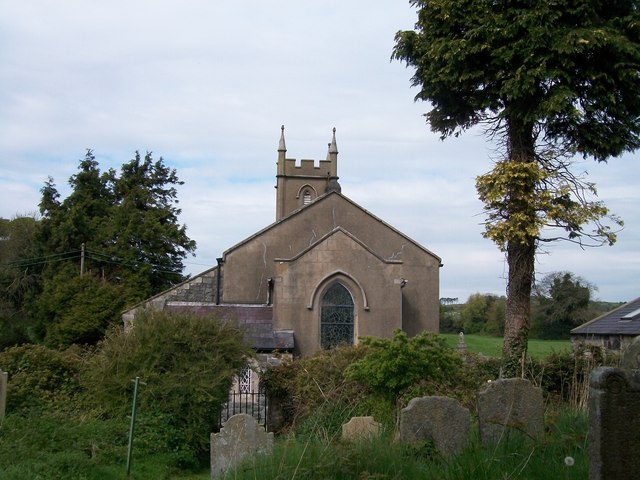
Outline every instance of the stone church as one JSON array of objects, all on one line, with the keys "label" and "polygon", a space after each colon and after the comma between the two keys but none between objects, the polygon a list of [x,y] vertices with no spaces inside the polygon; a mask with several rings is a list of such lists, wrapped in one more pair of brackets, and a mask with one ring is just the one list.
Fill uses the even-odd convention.
[{"label": "stone church", "polygon": [[267,353],[276,351],[304,355],[343,343],[354,344],[363,336],[390,337],[397,328],[413,335],[426,331],[438,332],[439,312],[439,271],[442,259],[342,194],[338,179],[338,152],[334,128],[326,159],[318,161],[287,159],[283,126],[277,154],[276,195],[276,221],[225,251],[214,267],[124,312],[123,322],[131,322],[139,308],[151,308],[193,312],[206,316],[214,316],[235,322],[245,329],[247,339],[258,352]]}]

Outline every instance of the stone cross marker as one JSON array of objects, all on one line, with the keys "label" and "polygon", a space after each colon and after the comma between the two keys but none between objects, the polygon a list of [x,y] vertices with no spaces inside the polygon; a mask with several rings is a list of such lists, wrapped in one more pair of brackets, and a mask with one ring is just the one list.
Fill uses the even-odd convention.
[{"label": "stone cross marker", "polygon": [[353,417],[346,423],[342,425],[342,440],[355,440],[366,439],[378,436],[381,431],[381,424],[375,421],[372,416],[362,416],[358,417]]},{"label": "stone cross marker", "polygon": [[477,401],[478,421],[481,441],[484,445],[498,442],[502,436],[506,435],[513,431],[519,431],[533,438],[540,437],[544,432],[544,407],[542,391],[526,380],[517,378],[496,380],[488,384],[485,389],[478,393]]},{"label": "stone cross marker", "polygon": [[445,456],[459,452],[468,442],[470,423],[470,415],[469,410],[461,406],[459,402],[452,398],[440,396],[413,398],[401,412],[400,423],[400,441],[407,443],[412,443],[425,440],[432,441],[436,449]]},{"label": "stone cross marker", "polygon": [[459,338],[457,346],[457,349],[462,352],[466,352],[467,347],[465,343],[464,334],[465,333],[461,332],[459,334]]},{"label": "stone cross marker", "polygon": [[263,427],[259,425],[253,417],[247,414],[237,414],[228,419],[219,433],[211,433],[211,478],[215,479],[221,476],[230,468],[236,465],[249,455],[257,453],[270,453],[273,447],[273,432],[267,433]]},{"label": "stone cross marker", "polygon": [[640,479],[640,370],[628,370],[606,367],[600,367],[593,371],[590,377],[589,409],[589,480]]}]

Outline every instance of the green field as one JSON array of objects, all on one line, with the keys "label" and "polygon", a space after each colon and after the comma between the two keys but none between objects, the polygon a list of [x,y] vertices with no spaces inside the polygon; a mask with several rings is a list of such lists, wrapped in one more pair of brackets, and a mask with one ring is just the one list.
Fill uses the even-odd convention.
[{"label": "green field", "polygon": [[[465,335],[465,343],[469,352],[477,353],[489,356],[501,357],[501,352],[503,340],[502,337],[496,337],[477,335]],[[538,358],[543,358],[554,352],[559,352],[571,350],[571,344],[569,340],[548,340],[530,339],[528,343],[528,353],[531,357]],[[446,341],[448,345],[455,348],[458,344],[459,338],[459,334],[440,334]]]}]

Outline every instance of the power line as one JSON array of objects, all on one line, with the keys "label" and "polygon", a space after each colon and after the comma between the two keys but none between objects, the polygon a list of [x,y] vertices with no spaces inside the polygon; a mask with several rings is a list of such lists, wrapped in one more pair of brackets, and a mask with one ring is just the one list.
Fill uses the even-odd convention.
[{"label": "power line", "polygon": [[[52,263],[69,260],[77,257],[73,254],[78,254],[81,250],[75,250],[62,253],[28,258],[24,259],[16,260],[8,262],[4,262],[0,263],[0,265],[25,267],[26,266],[32,266],[41,264]],[[67,257],[61,258],[55,258],[66,256]]]},{"label": "power line", "polygon": [[[66,252],[17,260],[0,263],[0,266],[9,266],[26,267],[54,263],[77,259],[81,254],[83,250],[71,250]],[[139,268],[143,265],[155,268],[157,272],[178,275],[182,275],[181,271],[174,271],[165,269],[163,265],[151,263],[145,261],[132,263],[122,261],[112,255],[105,254],[100,252],[85,249],[85,257],[94,261],[101,263],[108,263],[120,266],[127,267]]]}]

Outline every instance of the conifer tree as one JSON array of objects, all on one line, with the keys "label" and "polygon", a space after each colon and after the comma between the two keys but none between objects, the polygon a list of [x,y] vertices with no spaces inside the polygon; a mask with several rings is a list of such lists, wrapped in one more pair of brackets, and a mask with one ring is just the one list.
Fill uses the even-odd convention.
[{"label": "conifer tree", "polygon": [[[40,336],[50,344],[95,343],[109,325],[118,321],[122,308],[160,292],[185,279],[183,260],[195,250],[195,242],[187,236],[186,226],[179,224],[180,210],[177,206],[177,186],[182,184],[175,170],[166,166],[162,158],[154,162],[151,152],[143,157],[137,152],[132,160],[124,164],[119,172],[112,169],[102,172],[92,151],[88,150],[84,159],[79,162],[78,172],[69,178],[70,194],[62,200],[53,180],[49,178],[42,189],[40,211],[42,216],[38,230],[37,243],[42,260],[42,292],[33,306]],[[90,277],[80,281],[79,276]]]}]

